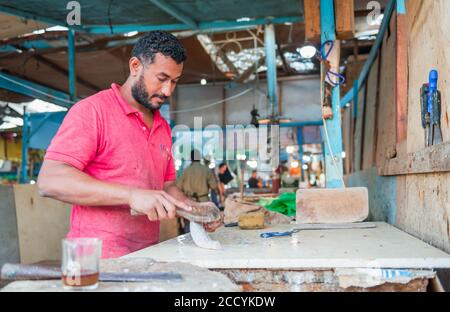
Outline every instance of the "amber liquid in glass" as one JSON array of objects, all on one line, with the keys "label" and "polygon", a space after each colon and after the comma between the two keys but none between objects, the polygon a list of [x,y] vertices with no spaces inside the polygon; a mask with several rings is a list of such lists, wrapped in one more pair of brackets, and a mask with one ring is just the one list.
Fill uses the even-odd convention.
[{"label": "amber liquid in glass", "polygon": [[85,271],[81,273],[79,277],[68,276],[63,274],[62,277],[63,284],[66,286],[75,288],[80,287],[85,287],[94,285],[98,283],[99,276],[98,272],[89,271]]}]

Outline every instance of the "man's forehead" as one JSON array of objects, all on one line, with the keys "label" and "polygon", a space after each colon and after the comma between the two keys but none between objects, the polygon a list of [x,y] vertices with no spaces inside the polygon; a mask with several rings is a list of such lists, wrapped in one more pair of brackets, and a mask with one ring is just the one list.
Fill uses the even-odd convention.
[{"label": "man's forehead", "polygon": [[154,58],[153,61],[146,66],[149,69],[155,74],[174,79],[180,77],[182,72],[183,67],[183,63],[177,64],[170,56],[165,56],[161,53],[157,53]]}]

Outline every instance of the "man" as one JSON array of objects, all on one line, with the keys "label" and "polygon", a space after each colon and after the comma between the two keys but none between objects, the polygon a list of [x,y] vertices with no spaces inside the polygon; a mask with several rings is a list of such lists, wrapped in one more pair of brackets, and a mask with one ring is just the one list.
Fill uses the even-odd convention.
[{"label": "man", "polygon": [[[97,237],[103,240],[102,258],[109,258],[122,256],[157,243],[159,239],[159,220],[175,217],[176,207],[190,211],[194,203],[181,192],[175,185],[176,176],[171,151],[171,129],[159,112],[160,107],[171,94],[181,76],[186,55],[184,48],[174,36],[166,32],[156,31],[147,34],[138,40],[134,48],[129,63],[130,74],[123,86],[112,84],[111,88],[100,92],[77,103],[70,110],[48,149],[38,179],[38,187],[41,195],[73,204],[69,237]],[[205,225],[206,230],[214,231],[221,223]],[[130,215],[130,208],[145,215],[135,216]]]},{"label": "man", "polygon": [[[215,190],[218,188],[218,184],[214,175],[208,167],[200,163],[201,154],[196,150],[191,150],[191,165],[184,170],[181,177],[177,180],[176,184],[179,189],[183,191],[183,193],[195,202],[209,202],[209,190]],[[189,220],[182,220],[183,222],[182,226],[184,233],[189,232]]]},{"label": "man", "polygon": [[257,175],[257,171],[253,169],[252,174],[248,181],[248,187],[251,188],[262,188],[262,184],[260,179],[258,179]]},{"label": "man", "polygon": [[182,175],[176,184],[179,189],[183,191],[184,194],[193,200],[197,202],[209,202],[209,193],[210,189],[215,190],[218,188],[218,184],[214,175],[209,168],[204,165],[200,164],[200,153],[196,150],[191,151],[191,160],[192,162],[190,166],[184,170]]},{"label": "man", "polygon": [[225,200],[225,185],[229,183],[229,182],[233,180],[233,177],[229,171],[226,163],[221,163],[218,168],[219,190],[220,200],[223,207]]}]

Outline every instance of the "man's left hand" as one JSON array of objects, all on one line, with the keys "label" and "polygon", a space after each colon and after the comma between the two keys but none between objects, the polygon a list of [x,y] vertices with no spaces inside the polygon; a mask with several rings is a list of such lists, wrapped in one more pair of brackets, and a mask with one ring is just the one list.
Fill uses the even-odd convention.
[{"label": "man's left hand", "polygon": [[223,225],[223,221],[221,220],[219,221],[208,223],[203,224],[204,229],[208,232],[213,232],[217,229]]},{"label": "man's left hand", "polygon": [[[221,211],[221,219],[218,221],[208,223],[204,223],[203,225],[204,229],[208,232],[213,232],[223,225],[224,224],[223,219],[224,219],[224,215]],[[199,203],[194,201],[190,199],[188,199],[184,201],[187,205],[192,206],[198,205]],[[215,206],[215,204],[211,203],[212,204]]]}]

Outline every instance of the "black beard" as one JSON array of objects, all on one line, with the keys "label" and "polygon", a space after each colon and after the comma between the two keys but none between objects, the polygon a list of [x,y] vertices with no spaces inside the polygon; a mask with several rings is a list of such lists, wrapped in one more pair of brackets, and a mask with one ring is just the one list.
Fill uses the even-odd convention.
[{"label": "black beard", "polygon": [[136,102],[137,102],[146,108],[153,112],[158,110],[161,108],[162,104],[152,104],[150,101],[154,98],[159,98],[163,101],[164,101],[168,98],[166,96],[157,94],[154,94],[150,97],[145,87],[143,75],[141,75],[138,81],[133,85],[131,89],[132,95]]}]

